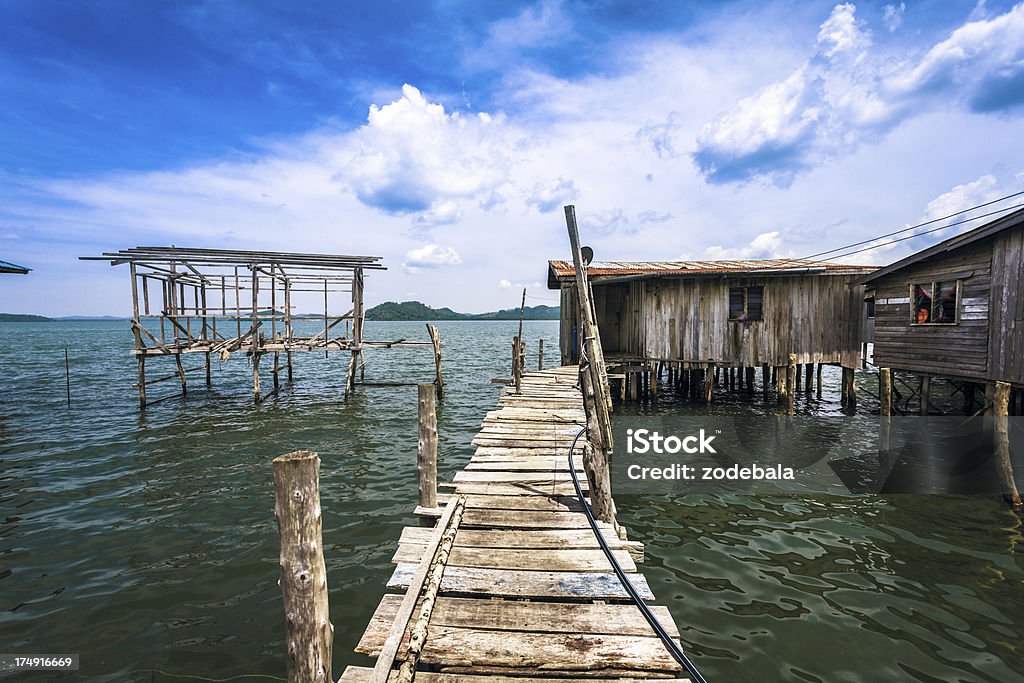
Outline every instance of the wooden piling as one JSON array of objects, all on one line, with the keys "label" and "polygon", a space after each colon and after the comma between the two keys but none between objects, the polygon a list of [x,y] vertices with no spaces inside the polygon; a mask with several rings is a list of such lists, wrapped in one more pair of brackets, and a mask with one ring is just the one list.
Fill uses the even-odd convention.
[{"label": "wooden piling", "polygon": [[821,399],[822,396],[822,380],[823,364],[819,362],[816,369],[816,396]]},{"label": "wooden piling", "polygon": [[428,323],[427,328],[428,334],[433,348],[435,365],[435,386],[438,397],[443,398],[444,390],[444,384],[442,370],[442,365],[441,342],[438,328],[434,325]]},{"label": "wooden piling", "polygon": [[418,406],[419,430],[417,468],[419,476],[419,506],[426,508],[437,508],[437,454],[438,440],[436,410],[436,386],[432,384],[418,384]]},{"label": "wooden piling", "polygon": [[795,413],[795,403],[796,383],[798,375],[797,373],[796,354],[790,354],[786,375],[786,388],[787,410],[787,415],[792,417]]},{"label": "wooden piling", "polygon": [[800,364],[795,364],[795,383],[794,388],[795,392],[800,392],[802,389],[802,368]]},{"label": "wooden piling", "polygon": [[538,344],[538,371],[543,370],[544,338],[540,338]]},{"label": "wooden piling", "polygon": [[805,364],[805,389],[808,394],[814,389],[814,383],[813,379],[814,375],[814,362]]},{"label": "wooden piling", "polygon": [[765,399],[769,397],[771,378],[771,371],[768,364],[764,363],[761,368],[762,372],[762,388]]},{"label": "wooden piling", "polygon": [[713,364],[709,364],[705,377],[705,397],[704,395],[705,403],[710,404],[713,398],[713,388],[714,384],[713,379],[713,372],[717,370]]},{"label": "wooden piling", "polygon": [[891,449],[891,427],[892,405],[892,381],[890,368],[879,368],[880,425],[879,440],[879,457],[887,460]]},{"label": "wooden piling", "polygon": [[519,337],[514,337],[512,343],[511,364],[512,362],[512,379],[516,394],[520,394],[522,386],[521,381],[521,371],[519,361],[520,357],[519,342]]},{"label": "wooden piling", "polygon": [[279,352],[274,351],[274,362],[272,374],[273,374],[273,379],[274,387],[275,391],[279,389],[280,385],[279,377],[280,369],[280,365]]},{"label": "wooden piling", "polygon": [[931,376],[925,375],[920,378],[919,393],[919,414],[926,417],[929,413],[930,401],[930,394]]},{"label": "wooden piling", "polygon": [[138,371],[138,379],[139,397],[140,409],[145,408],[147,402],[146,395],[145,364],[145,356],[139,355],[137,357]]},{"label": "wooden piling", "polygon": [[297,451],[275,458],[272,463],[275,488],[275,510],[281,542],[280,559],[280,585],[282,590],[286,620],[286,642],[288,683],[332,682],[332,652],[334,628],[330,621],[326,570],[322,548],[322,516],[319,491],[320,458],[313,451]]},{"label": "wooden piling", "polygon": [[182,390],[182,396],[187,395],[187,389],[186,374],[183,367],[180,352],[175,355],[177,373],[180,379]]},{"label": "wooden piling", "polygon": [[994,385],[992,414],[995,421],[994,429],[995,463],[1004,499],[1015,511],[1021,511],[1024,507],[1017,488],[1010,458],[1009,441],[1009,404],[1011,385],[1006,382],[996,381]]},{"label": "wooden piling", "polygon": [[746,390],[748,395],[752,395],[754,392],[754,388],[755,368],[752,366],[746,366],[745,369],[745,376]]},{"label": "wooden piling", "polygon": [[212,373],[211,358],[211,354],[208,350],[205,354],[205,372],[206,386],[211,388],[212,384]]},{"label": "wooden piling", "polygon": [[253,382],[254,402],[259,403],[261,399],[261,390],[259,368],[261,354],[257,352],[253,354],[252,358],[253,370]]}]

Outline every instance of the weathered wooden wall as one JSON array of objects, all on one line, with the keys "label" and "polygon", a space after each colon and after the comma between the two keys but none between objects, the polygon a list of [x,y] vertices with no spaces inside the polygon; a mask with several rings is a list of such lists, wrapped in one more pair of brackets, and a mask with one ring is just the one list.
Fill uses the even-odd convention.
[{"label": "weathered wooden wall", "polygon": [[1001,232],[995,236],[993,244],[992,261],[991,330],[989,338],[989,379],[1024,385],[1024,225]]},{"label": "weathered wooden wall", "polygon": [[[611,284],[594,283],[595,305],[605,353],[618,353],[655,360],[681,361],[702,366],[711,361],[725,366],[788,365],[790,354],[797,354],[796,363],[840,363],[848,367],[858,366],[863,323],[863,286],[849,287],[854,275],[841,274],[815,275],[705,277],[701,278],[649,278]],[[758,286],[764,287],[763,319],[755,321],[729,321],[729,287]],[[563,309],[563,343],[566,337],[565,324],[571,320]]]},{"label": "weathered wooden wall", "polygon": [[[876,317],[875,322],[874,363],[879,366],[913,371],[929,375],[939,375],[983,380],[989,378],[988,367],[990,336],[990,298],[992,291],[993,239],[986,239],[941,256],[936,256],[891,273],[875,282]],[[959,307],[959,322],[955,325],[912,325],[910,286],[915,283],[947,280],[962,279]]]}]

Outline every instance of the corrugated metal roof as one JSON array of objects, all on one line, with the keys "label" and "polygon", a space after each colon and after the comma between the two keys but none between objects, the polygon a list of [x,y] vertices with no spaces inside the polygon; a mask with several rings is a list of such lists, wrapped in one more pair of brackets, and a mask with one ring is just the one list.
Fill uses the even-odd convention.
[{"label": "corrugated metal roof", "polygon": [[31,269],[23,266],[0,260],[0,273],[6,273],[27,274]]},{"label": "corrugated metal roof", "polygon": [[[634,262],[616,261],[593,262],[587,269],[588,275],[593,278],[622,276],[665,275],[749,274],[786,271],[823,271],[837,274],[841,272],[857,274],[872,272],[877,267],[820,262],[804,259],[747,259],[737,260]],[[558,279],[575,277],[575,271],[571,261],[551,260],[548,267]]]}]

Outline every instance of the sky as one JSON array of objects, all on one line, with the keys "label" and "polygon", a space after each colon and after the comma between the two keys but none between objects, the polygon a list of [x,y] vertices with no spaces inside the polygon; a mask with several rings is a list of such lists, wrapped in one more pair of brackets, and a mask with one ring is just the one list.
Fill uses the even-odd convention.
[{"label": "sky", "polygon": [[[0,275],[0,311],[52,315],[125,315],[131,310],[127,268],[76,259],[139,244],[379,255],[390,269],[367,276],[367,303],[413,299],[470,313],[517,306],[525,286],[529,304],[556,304],[557,293],[546,289],[546,260],[570,258],[562,205],[575,204],[582,238],[602,261],[802,257],[857,242],[1024,190],[1024,2],[657,2],[602,0],[362,2],[205,2],[0,0],[0,258],[33,268],[29,276]],[[838,260],[881,266],[972,226],[974,222],[884,245]]]}]

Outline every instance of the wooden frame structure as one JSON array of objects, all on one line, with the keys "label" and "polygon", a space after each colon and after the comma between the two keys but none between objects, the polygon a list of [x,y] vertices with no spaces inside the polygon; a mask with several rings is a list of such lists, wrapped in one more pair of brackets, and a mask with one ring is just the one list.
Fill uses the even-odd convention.
[{"label": "wooden frame structure", "polygon": [[[338,351],[350,353],[345,385],[346,397],[355,387],[357,369],[363,376],[364,350],[379,348],[433,348],[436,367],[436,386],[441,392],[440,339],[436,329],[428,325],[430,341],[377,341],[364,339],[364,278],[367,270],[387,270],[380,257],[171,247],[136,247],[80,259],[107,261],[113,266],[128,264],[131,278],[133,355],[137,357],[139,402],[143,408],[148,404],[145,387],[164,381],[180,380],[182,397],[187,393],[186,373],[205,370],[207,386],[211,384],[211,356],[227,359],[232,352],[244,351],[252,362],[254,400],[258,402],[279,391],[281,370],[293,379],[292,353],[298,351]],[[295,315],[294,293],[323,294],[323,313]],[[165,356],[175,358],[175,373],[154,379],[146,379],[146,359]],[[260,360],[264,355],[273,353],[273,392],[263,393],[260,381]],[[350,308],[342,315],[328,314],[330,296],[341,293],[350,301]],[[183,354],[203,353],[204,365],[189,369],[183,368]],[[285,366],[281,365],[281,353],[285,353]]]}]

